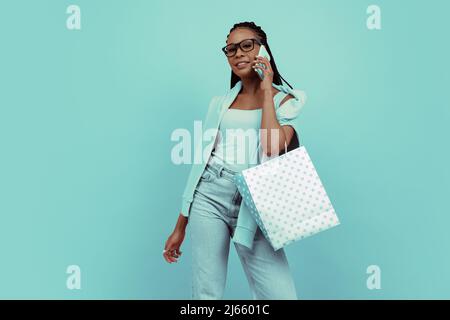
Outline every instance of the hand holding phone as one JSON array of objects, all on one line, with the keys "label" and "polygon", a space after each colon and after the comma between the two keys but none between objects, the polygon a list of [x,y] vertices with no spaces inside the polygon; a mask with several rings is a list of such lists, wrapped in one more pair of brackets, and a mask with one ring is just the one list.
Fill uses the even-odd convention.
[{"label": "hand holding phone", "polygon": [[[270,62],[270,56],[266,49],[264,45],[262,45],[261,44],[260,49],[258,53],[258,56],[264,57],[268,59]],[[264,74],[262,70],[257,68],[255,70],[262,81],[264,78]],[[260,63],[257,64],[263,68],[265,67],[264,64]]]}]

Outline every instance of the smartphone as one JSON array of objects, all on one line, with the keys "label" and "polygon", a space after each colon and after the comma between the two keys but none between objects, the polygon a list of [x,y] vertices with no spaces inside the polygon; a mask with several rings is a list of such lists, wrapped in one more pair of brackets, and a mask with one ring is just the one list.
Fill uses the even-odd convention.
[{"label": "smartphone", "polygon": [[[258,53],[258,56],[264,57],[268,59],[270,62],[270,56],[266,49],[264,45],[262,45],[261,44],[260,49]],[[264,79],[264,75],[263,71],[259,69],[255,69],[255,70],[262,81]],[[262,67],[264,67],[264,65],[260,63],[257,64],[261,66]]]}]

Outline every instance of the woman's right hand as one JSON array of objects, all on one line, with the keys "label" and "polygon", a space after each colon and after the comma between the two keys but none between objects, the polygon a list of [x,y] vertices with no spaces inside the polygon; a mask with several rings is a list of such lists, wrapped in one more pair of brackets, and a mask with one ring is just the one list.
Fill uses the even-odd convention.
[{"label": "woman's right hand", "polygon": [[180,247],[184,239],[185,235],[185,231],[183,230],[175,230],[169,237],[166,242],[165,244],[165,248],[163,249],[167,250],[163,253],[163,255],[165,259],[168,263],[178,262],[177,259],[183,253],[180,251]]}]

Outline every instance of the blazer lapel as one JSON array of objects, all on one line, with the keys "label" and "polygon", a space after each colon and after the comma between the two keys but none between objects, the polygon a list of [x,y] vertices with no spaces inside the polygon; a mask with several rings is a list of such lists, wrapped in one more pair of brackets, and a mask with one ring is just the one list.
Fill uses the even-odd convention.
[{"label": "blazer lapel", "polygon": [[224,97],[225,98],[221,100],[221,104],[217,109],[219,116],[216,123],[216,128],[218,128],[223,117],[225,113],[231,105],[236,98],[241,89],[242,85],[242,81],[240,79],[235,85]]}]

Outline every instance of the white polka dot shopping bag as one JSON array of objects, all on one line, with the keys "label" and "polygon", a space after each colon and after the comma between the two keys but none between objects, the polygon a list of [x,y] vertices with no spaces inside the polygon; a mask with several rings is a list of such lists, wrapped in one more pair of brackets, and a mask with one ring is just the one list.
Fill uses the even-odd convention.
[{"label": "white polka dot shopping bag", "polygon": [[275,250],[279,249],[293,242],[315,234],[340,224],[339,220],[304,145],[295,149],[253,167],[244,170],[234,176],[234,181],[238,188],[243,200],[250,210],[262,232]]}]

